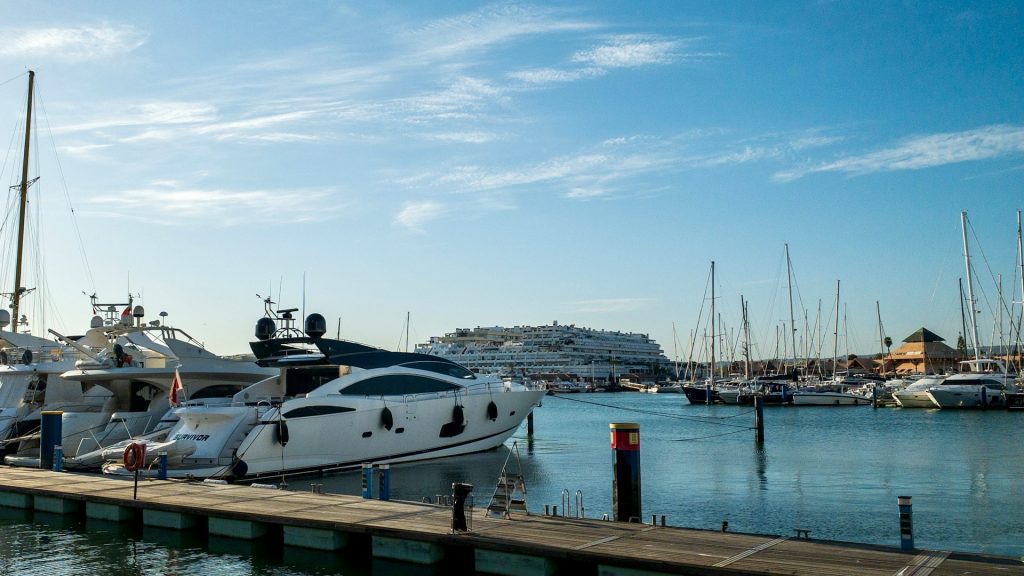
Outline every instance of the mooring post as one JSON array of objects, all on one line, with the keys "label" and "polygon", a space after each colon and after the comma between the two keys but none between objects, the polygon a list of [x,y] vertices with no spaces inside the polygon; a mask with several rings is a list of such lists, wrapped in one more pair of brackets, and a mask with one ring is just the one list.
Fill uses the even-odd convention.
[{"label": "mooring post", "polygon": [[712,405],[713,385],[709,382],[705,384],[705,393],[706,391],[705,404],[708,405]]},{"label": "mooring post", "polygon": [[534,433],[534,415],[532,409],[527,417],[527,436],[532,437]]},{"label": "mooring post", "polygon": [[876,409],[878,408],[878,385],[874,384],[872,387],[872,407]]},{"label": "mooring post", "polygon": [[627,521],[631,518],[641,518],[641,481],[640,458],[640,440],[639,423],[611,423],[611,447],[613,451],[613,476],[612,493],[613,519],[617,521]]},{"label": "mooring post", "polygon": [[160,480],[166,480],[168,473],[168,457],[166,452],[160,452],[158,455],[158,473],[157,478]]},{"label": "mooring post", "polygon": [[362,476],[361,480],[362,486],[362,497],[365,499],[372,499],[373,483],[373,467],[372,463],[362,463]]},{"label": "mooring post", "polygon": [[41,415],[40,444],[40,460],[39,469],[52,470],[54,465],[54,449],[56,445],[61,444],[62,438],[62,411],[44,411]]},{"label": "mooring post", "polygon": [[914,545],[912,523],[912,496],[898,496],[898,502],[901,549],[905,551],[914,550]]},{"label": "mooring post", "polygon": [[389,500],[390,490],[389,491],[390,481],[390,468],[389,464],[381,464],[379,467],[379,485],[378,500]]},{"label": "mooring post", "polygon": [[764,428],[763,405],[764,401],[762,396],[758,395],[753,395],[754,405],[755,429],[755,442],[759,444],[764,443]]}]

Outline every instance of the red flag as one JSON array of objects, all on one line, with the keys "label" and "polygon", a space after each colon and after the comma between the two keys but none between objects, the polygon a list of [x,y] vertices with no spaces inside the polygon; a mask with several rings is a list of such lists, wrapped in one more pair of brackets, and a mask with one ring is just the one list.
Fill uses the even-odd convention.
[{"label": "red flag", "polygon": [[123,320],[130,317],[131,315],[131,306],[127,306],[123,311],[121,314],[121,319]]},{"label": "red flag", "polygon": [[169,401],[170,405],[175,407],[179,406],[178,393],[183,387],[178,370],[176,367],[169,393]]}]

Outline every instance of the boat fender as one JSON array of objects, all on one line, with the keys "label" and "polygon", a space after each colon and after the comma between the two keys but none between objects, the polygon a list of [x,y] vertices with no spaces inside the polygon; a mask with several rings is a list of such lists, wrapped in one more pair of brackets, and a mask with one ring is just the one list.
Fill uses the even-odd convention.
[{"label": "boat fender", "polygon": [[31,350],[25,350],[22,356],[22,360],[24,364],[28,365],[32,363],[33,357]]},{"label": "boat fender", "polygon": [[123,455],[123,462],[125,469],[133,473],[143,467],[145,454],[145,445],[137,442],[131,442],[125,449]]},{"label": "boat fender", "polygon": [[453,409],[452,418],[452,422],[456,425],[462,425],[464,421],[464,411],[462,406],[456,405]]},{"label": "boat fender", "polygon": [[277,421],[276,434],[276,441],[282,445],[282,446],[286,446],[289,440],[289,431],[288,426],[286,421],[282,418]]},{"label": "boat fender", "polygon": [[9,361],[9,359],[8,355],[6,351],[0,351],[0,364],[7,365]]},{"label": "boat fender", "polygon": [[487,416],[489,420],[494,421],[497,419],[498,413],[497,406],[492,400],[487,407]]},{"label": "boat fender", "polygon": [[393,415],[389,408],[384,407],[381,414],[381,424],[386,430],[390,431],[393,427],[394,423]]}]

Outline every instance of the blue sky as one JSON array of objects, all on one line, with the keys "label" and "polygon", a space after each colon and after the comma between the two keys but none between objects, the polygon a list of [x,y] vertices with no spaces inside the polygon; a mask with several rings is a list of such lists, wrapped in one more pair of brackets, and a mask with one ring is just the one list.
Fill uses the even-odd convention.
[{"label": "blue sky", "polygon": [[[727,330],[739,330],[741,294],[750,302],[751,329],[762,355],[774,354],[776,329],[789,318],[783,245],[789,243],[796,283],[798,336],[807,337],[806,325],[833,323],[837,279],[846,320],[839,352],[877,352],[877,300],[887,334],[897,341],[924,325],[954,344],[961,324],[957,282],[964,274],[959,213],[969,212],[983,344],[993,342],[998,273],[1008,302],[1015,292],[1016,211],[1024,206],[1023,8],[1016,2],[588,2],[584,3],[370,2],[5,2],[0,5],[0,119],[5,141],[18,141],[28,69],[37,71],[40,134],[30,215],[37,230],[31,280],[50,296],[44,307],[36,291],[32,326],[79,334],[91,315],[83,291],[108,300],[138,294],[151,315],[159,311],[219,353],[244,352],[262,308],[256,294],[322,314],[349,339],[396,348],[409,312],[414,342],[461,327],[561,323],[648,333],[673,356],[673,324],[682,343],[697,327],[711,260],[716,261],[717,308]],[[6,186],[20,181],[14,144],[2,171]],[[4,249],[3,292],[14,286],[8,247]],[[823,349],[831,356],[832,325]]]}]

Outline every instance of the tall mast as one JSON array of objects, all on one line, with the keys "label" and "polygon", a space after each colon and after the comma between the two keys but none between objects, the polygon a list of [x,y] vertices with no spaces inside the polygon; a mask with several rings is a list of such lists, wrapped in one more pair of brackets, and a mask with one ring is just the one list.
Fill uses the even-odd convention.
[{"label": "tall mast", "polygon": [[[969,324],[971,331],[972,344],[974,348],[974,356],[976,361],[980,359],[979,340],[978,336],[976,315],[974,302],[972,276],[970,268],[970,258],[967,237],[967,215],[966,211],[961,211],[961,217],[966,273],[968,293],[968,312]],[[979,368],[976,364],[975,369]]]},{"label": "tall mast", "polygon": [[[1020,269],[1020,277],[1019,275],[1021,294],[1021,313],[1018,319],[1017,326],[1017,337],[1015,341],[1016,356],[1019,364],[1021,351],[1021,335],[1022,323],[1024,323],[1024,241],[1022,241],[1022,211],[1019,209],[1017,213],[1018,227],[1017,237],[1018,236],[1017,258]],[[1018,364],[1018,373],[1022,367]]]},{"label": "tall mast", "polygon": [[876,301],[876,310],[878,319],[878,323],[880,342],[880,350],[881,366],[880,373],[885,374],[885,345],[884,334],[880,312],[880,306],[879,301]]},{"label": "tall mast", "polygon": [[834,340],[833,367],[833,379],[835,379],[837,372],[838,335],[839,325],[839,307],[840,285],[840,280],[837,280],[836,305],[836,312]]},{"label": "tall mast", "polygon": [[797,369],[796,334],[796,330],[793,307],[792,286],[792,277],[791,264],[789,252],[788,243],[786,243],[785,248],[787,267],[789,301],[790,315],[790,322],[793,358],[794,362],[794,371],[798,370]]},{"label": "tall mast", "polygon": [[711,328],[710,365],[711,381],[712,385],[714,384],[715,368],[715,341],[716,339],[715,326],[715,264],[713,260],[711,263],[711,312],[710,316]]},{"label": "tall mast", "polygon": [[15,278],[15,283],[12,298],[12,332],[18,332],[19,318],[20,297],[23,290],[21,286],[22,262],[24,239],[25,215],[27,202],[28,176],[33,95],[34,83],[34,71],[29,70],[29,77],[23,158],[22,177],[20,187],[20,200],[18,238]]},{"label": "tall mast", "polygon": [[749,330],[749,326],[747,308],[747,304],[742,295],[741,296],[741,303],[744,337],[744,347],[743,351],[744,355],[744,378],[748,380],[750,379],[750,353]]}]

